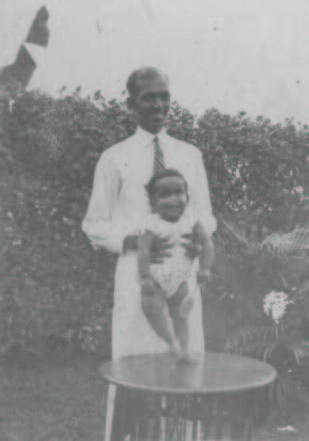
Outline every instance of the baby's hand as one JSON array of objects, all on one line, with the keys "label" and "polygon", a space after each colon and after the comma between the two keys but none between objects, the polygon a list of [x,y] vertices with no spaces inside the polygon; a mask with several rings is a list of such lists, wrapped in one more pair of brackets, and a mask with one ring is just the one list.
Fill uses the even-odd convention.
[{"label": "baby's hand", "polygon": [[211,273],[210,269],[200,269],[197,274],[197,279],[199,284],[203,284],[207,283],[210,279]]},{"label": "baby's hand", "polygon": [[198,239],[199,237],[204,235],[205,234],[204,229],[199,221],[197,221],[193,228],[193,233],[195,237],[195,239],[199,240]]}]

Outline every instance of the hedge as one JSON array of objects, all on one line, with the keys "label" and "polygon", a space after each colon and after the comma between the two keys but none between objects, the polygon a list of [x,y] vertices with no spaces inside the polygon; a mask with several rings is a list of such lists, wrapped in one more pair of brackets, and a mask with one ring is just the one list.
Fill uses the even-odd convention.
[{"label": "hedge", "polygon": [[[90,195],[94,169],[100,155],[104,150],[134,133],[136,122],[123,103],[113,100],[107,103],[98,90],[92,99],[81,99],[78,88],[72,96],[55,99],[37,92],[19,93],[13,102],[9,100],[10,96],[2,91],[1,102],[2,116],[0,185],[1,189],[0,238],[1,242],[0,323],[0,351],[15,341],[34,346],[39,338],[53,334],[63,334],[70,330],[98,330],[100,351],[110,351],[110,319],[112,303],[113,273],[116,257],[104,250],[93,250],[80,228]],[[214,215],[245,224],[261,238],[268,232],[292,229],[307,222],[309,210],[309,128],[287,119],[283,124],[272,124],[270,120],[260,117],[253,121],[243,113],[233,117],[222,114],[215,109],[210,109],[198,120],[179,104],[173,103],[168,122],[168,130],[171,135],[195,144],[202,151],[209,178]]]}]

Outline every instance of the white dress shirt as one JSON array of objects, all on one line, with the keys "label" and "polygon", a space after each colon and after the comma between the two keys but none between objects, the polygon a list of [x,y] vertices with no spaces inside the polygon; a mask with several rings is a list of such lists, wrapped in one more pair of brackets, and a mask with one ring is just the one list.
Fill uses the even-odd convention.
[{"label": "white dress shirt", "polygon": [[[82,224],[82,228],[94,246],[102,246],[113,252],[120,254],[115,273],[114,305],[112,323],[112,358],[133,354],[163,352],[167,350],[167,344],[153,331],[141,308],[140,287],[138,279],[137,252],[122,253],[123,241],[126,236],[134,233],[134,219],[146,217],[150,212],[148,197],[145,187],[153,173],[154,150],[153,135],[139,128],[135,134],[126,140],[107,149],[102,155],[96,167],[91,198],[87,212]],[[166,168],[173,168],[183,174],[188,183],[190,199],[188,209],[193,210],[210,234],[216,229],[216,221],[212,214],[208,184],[201,153],[196,147],[172,138],[163,130],[158,136],[160,145],[163,151]],[[189,283],[190,295],[194,295],[196,300],[190,318],[190,342],[192,351],[200,352],[204,350],[204,343],[200,289],[193,278]]]},{"label": "white dress shirt", "polygon": [[[113,252],[120,254],[122,250],[123,240],[130,232],[130,217],[142,217],[150,211],[147,194],[145,188],[152,175],[154,154],[154,135],[139,128],[136,134],[125,141],[115,145],[104,152],[98,162],[95,173],[92,193],[87,213],[82,224],[82,228],[93,244],[103,246]],[[182,173],[188,182],[190,200],[188,208],[194,210],[208,232],[212,234],[216,228],[216,221],[212,214],[212,209],[209,194],[208,182],[202,159],[202,154],[196,147],[168,136],[164,129],[158,136],[161,149],[162,149],[166,168],[173,168]],[[123,229],[123,223],[128,219],[127,228]]]}]

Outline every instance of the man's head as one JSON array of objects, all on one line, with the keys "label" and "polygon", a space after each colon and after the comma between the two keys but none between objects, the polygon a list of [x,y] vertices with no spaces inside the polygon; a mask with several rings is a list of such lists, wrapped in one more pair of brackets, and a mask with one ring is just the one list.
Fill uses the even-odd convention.
[{"label": "man's head", "polygon": [[150,67],[135,70],[130,76],[127,82],[127,89],[129,93],[128,104],[129,108],[135,112],[141,127],[151,133],[155,134],[160,132],[164,125],[170,108],[170,99],[169,82],[166,76],[161,73],[158,69]]},{"label": "man's head", "polygon": [[152,177],[149,183],[146,187],[149,197],[150,204],[154,213],[158,213],[160,217],[169,222],[177,222],[183,214],[189,200],[187,183],[183,175],[176,170],[170,169],[165,169]]}]

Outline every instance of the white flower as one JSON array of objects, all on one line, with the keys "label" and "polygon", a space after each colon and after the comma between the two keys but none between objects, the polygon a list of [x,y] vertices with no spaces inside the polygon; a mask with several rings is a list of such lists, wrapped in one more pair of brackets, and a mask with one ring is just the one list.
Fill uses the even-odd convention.
[{"label": "white flower", "polygon": [[294,187],[295,192],[299,194],[303,194],[304,190],[302,186],[296,186],[298,187]]},{"label": "white flower", "polygon": [[295,302],[293,299],[289,299],[289,297],[286,293],[282,292],[277,292],[273,291],[267,294],[263,300],[263,309],[267,316],[271,315],[272,319],[278,324],[280,319],[285,315],[286,311],[286,306],[289,304],[294,304]]}]

